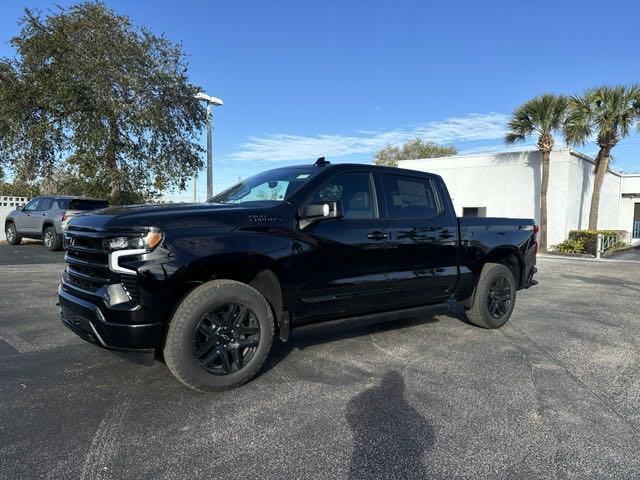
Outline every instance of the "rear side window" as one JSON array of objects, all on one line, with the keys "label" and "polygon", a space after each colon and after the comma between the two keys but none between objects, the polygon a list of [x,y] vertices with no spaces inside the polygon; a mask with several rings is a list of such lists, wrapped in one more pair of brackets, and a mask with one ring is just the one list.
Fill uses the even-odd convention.
[{"label": "rear side window", "polygon": [[440,213],[432,183],[429,179],[386,174],[382,176],[387,210],[389,218],[432,218],[436,216]]},{"label": "rear side window", "polygon": [[44,211],[52,209],[53,201],[51,198],[41,198],[39,202],[37,208],[38,211]]},{"label": "rear side window", "polygon": [[63,200],[59,200],[58,202],[61,209],[86,211],[106,208],[109,206],[107,201],[98,200],[76,199],[67,199]]}]

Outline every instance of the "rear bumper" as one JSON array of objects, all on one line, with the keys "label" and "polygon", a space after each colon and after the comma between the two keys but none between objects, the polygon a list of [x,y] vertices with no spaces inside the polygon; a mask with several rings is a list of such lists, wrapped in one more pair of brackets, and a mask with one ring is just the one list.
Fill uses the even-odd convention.
[{"label": "rear bumper", "polygon": [[[64,325],[86,341],[101,347],[121,354],[134,362],[149,365],[153,363],[156,351],[161,343],[163,323],[133,323],[120,322],[127,317],[127,312],[117,311],[118,323],[108,321],[110,314],[109,309],[78,297],[64,290],[60,284],[58,291],[62,321]],[[140,311],[128,312],[133,320],[140,317]]]}]

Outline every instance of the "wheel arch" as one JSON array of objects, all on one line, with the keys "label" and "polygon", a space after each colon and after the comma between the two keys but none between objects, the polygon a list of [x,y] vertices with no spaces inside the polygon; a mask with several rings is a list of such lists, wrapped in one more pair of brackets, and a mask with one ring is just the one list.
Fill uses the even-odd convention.
[{"label": "wheel arch", "polygon": [[517,248],[513,246],[506,245],[504,246],[499,246],[494,248],[486,255],[484,263],[499,263],[504,265],[510,269],[517,283],[517,287],[520,288],[523,283],[523,276],[525,273],[525,263],[521,254]]},{"label": "wheel arch", "polygon": [[54,233],[57,234],[54,222],[51,220],[45,220],[42,225],[41,230],[43,236],[46,229],[46,228],[51,227],[54,229]]},{"label": "wheel arch", "polygon": [[276,321],[276,329],[282,320],[284,308],[284,298],[280,273],[274,261],[261,255],[256,255],[244,261],[226,259],[228,260],[218,259],[206,262],[202,262],[190,269],[189,273],[176,278],[177,292],[172,302],[176,305],[192,290],[202,284],[212,280],[224,279],[233,280],[246,284],[256,289],[260,294],[264,296],[271,307]]}]

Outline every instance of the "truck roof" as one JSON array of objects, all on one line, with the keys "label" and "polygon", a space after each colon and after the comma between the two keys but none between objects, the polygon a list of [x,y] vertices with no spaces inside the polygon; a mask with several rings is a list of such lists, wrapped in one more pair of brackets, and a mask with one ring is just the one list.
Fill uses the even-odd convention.
[{"label": "truck roof", "polygon": [[[415,170],[396,167],[376,165],[374,164],[348,163],[334,163],[325,162],[327,163],[314,167],[319,169],[338,170],[345,169],[354,170],[377,171],[389,173],[403,173],[413,175],[428,175],[438,177],[438,174]],[[308,168],[308,165],[295,165],[297,166],[285,167],[283,168]]]}]

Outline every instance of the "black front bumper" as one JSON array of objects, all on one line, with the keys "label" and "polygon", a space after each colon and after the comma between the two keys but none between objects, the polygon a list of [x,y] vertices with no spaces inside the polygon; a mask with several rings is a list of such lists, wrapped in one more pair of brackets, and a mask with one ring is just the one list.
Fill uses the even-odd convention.
[{"label": "black front bumper", "polygon": [[[109,309],[83,299],[65,290],[61,284],[58,289],[59,300],[63,324],[83,339],[101,347],[116,352],[137,363],[151,366],[155,357],[155,351],[160,347],[163,328],[162,323],[138,323],[141,311],[126,312],[118,311],[116,315],[119,321],[117,323],[108,321],[110,314]],[[132,317],[132,323],[120,322],[128,316]]]}]

